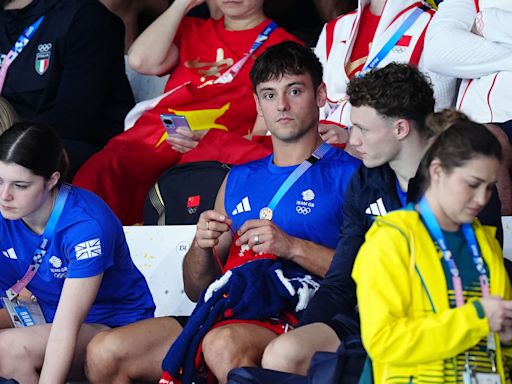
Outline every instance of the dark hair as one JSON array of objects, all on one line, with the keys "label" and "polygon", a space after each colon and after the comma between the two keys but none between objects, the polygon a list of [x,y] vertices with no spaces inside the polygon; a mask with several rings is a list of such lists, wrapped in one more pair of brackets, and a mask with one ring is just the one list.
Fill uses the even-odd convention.
[{"label": "dark hair", "polygon": [[427,115],[433,112],[435,102],[432,87],[429,80],[415,67],[405,64],[391,63],[384,67],[372,69],[360,77],[351,78],[347,88],[347,92],[351,105],[355,107],[366,106],[373,108],[382,116],[393,118],[404,118],[413,121],[420,134],[429,137],[433,134],[424,123]]},{"label": "dark hair", "polygon": [[463,166],[464,164],[478,156],[492,157],[501,162],[502,158],[502,151],[501,146],[497,138],[484,125],[476,123],[470,120],[464,115],[461,114],[461,118],[455,121],[441,133],[437,137],[425,154],[420,164],[421,181],[424,192],[430,184],[430,175],[428,169],[433,160],[439,159],[444,170],[449,173],[455,168]]},{"label": "dark hair", "polygon": [[0,161],[8,163],[15,163],[30,170],[36,175],[49,179],[55,171],[60,172],[62,181],[64,179],[69,163],[68,158],[61,141],[56,132],[51,128],[39,123],[21,122],[15,124],[0,136]]},{"label": "dark hair", "polygon": [[323,70],[322,65],[317,57],[311,49],[293,41],[286,41],[267,48],[255,61],[250,72],[250,76],[255,93],[256,88],[260,83],[275,79],[280,79],[285,75],[296,75],[309,74],[315,89],[323,82]]}]

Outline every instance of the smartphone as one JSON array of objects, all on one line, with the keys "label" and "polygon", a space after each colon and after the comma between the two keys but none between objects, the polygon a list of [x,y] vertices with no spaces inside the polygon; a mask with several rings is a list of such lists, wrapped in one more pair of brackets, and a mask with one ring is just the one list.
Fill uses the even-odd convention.
[{"label": "smartphone", "polygon": [[176,134],[176,128],[183,128],[188,130],[192,130],[189,125],[185,116],[170,114],[161,114],[160,116],[164,127],[168,134]]}]

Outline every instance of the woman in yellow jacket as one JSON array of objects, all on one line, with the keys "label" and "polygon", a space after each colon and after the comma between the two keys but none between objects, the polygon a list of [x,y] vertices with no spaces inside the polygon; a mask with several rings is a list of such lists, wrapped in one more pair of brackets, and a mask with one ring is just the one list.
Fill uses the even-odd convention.
[{"label": "woman in yellow jacket", "polygon": [[420,202],[377,219],[369,231],[356,259],[352,276],[356,282],[363,342],[372,360],[375,383],[510,383],[510,370],[512,359],[512,349],[506,344],[512,342],[512,308],[510,283],[504,267],[501,248],[494,237],[494,228],[482,226],[475,217],[486,204],[494,187],[501,158],[500,144],[484,126],[466,120],[460,119],[440,135],[426,153],[422,163],[423,174],[425,178],[425,194]]}]

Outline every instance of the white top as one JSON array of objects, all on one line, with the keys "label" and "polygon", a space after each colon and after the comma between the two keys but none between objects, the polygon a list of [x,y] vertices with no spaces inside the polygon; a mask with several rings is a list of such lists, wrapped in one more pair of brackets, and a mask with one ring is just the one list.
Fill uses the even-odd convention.
[{"label": "white top", "polygon": [[[428,29],[425,43],[424,58],[427,69],[449,76],[456,76],[462,79],[458,95],[456,107],[474,120],[481,123],[508,121],[512,119],[512,1],[506,0],[451,0],[442,2]],[[480,9],[480,13],[483,37],[470,32],[477,17],[477,2]]]},{"label": "white top", "polygon": [[[327,86],[328,104],[322,109],[321,119],[341,124],[346,126],[350,125],[350,104],[344,101],[346,94],[346,87],[349,80],[345,70],[345,66],[349,60],[359,28],[364,27],[359,25],[363,8],[369,4],[371,0],[359,0],[358,10],[341,16],[325,25],[318,41],[315,52],[324,66],[324,80]],[[415,9],[414,4],[421,5],[421,1],[407,0],[390,0],[386,3],[377,28],[367,60],[371,61],[405,20]],[[433,12],[424,12],[404,35],[410,36],[411,40],[407,47],[396,47],[380,62],[379,67],[383,67],[391,62],[409,63],[417,45],[421,43],[422,36],[432,17]],[[443,76],[426,70],[422,55],[417,66],[432,79],[436,101],[436,110],[451,106],[455,91],[455,78]],[[333,22],[335,25],[331,40],[328,31]]]}]

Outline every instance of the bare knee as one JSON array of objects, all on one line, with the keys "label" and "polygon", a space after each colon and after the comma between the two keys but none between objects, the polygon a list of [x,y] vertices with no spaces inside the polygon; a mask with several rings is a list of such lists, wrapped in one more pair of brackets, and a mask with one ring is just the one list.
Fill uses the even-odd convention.
[{"label": "bare knee", "polygon": [[[36,352],[35,347],[28,338],[22,337],[11,331],[6,331],[1,333],[0,334],[0,376],[8,378],[19,378],[19,372],[27,371],[33,371],[34,374],[42,365],[42,358],[39,353]],[[40,347],[39,350],[44,347]]]},{"label": "bare knee", "polygon": [[265,350],[262,359],[262,366],[265,368],[286,372],[304,374],[302,367],[305,365],[309,366],[309,362],[313,352],[309,350],[308,346],[301,342],[299,338],[295,337],[291,334],[284,334],[272,341]]},{"label": "bare knee", "polygon": [[243,366],[254,366],[259,365],[260,361],[246,346],[238,342],[239,333],[229,327],[221,327],[211,330],[205,337],[203,341],[203,354],[207,365],[220,382],[223,383],[227,381],[227,374],[231,369]]},{"label": "bare knee", "polygon": [[334,352],[339,348],[340,341],[334,330],[328,325],[321,323],[313,323],[296,329],[280,336],[271,342],[267,347],[264,352],[262,360],[262,366],[266,368],[298,374],[306,375],[310,365],[313,354],[318,351],[323,351]]},{"label": "bare knee", "polygon": [[209,366],[228,365],[235,366],[235,364],[243,359],[241,347],[236,342],[236,333],[231,328],[227,327],[225,328],[218,328],[211,331],[206,335],[203,341],[203,352],[206,362]]},{"label": "bare knee", "polygon": [[114,376],[119,369],[124,357],[126,353],[122,347],[122,343],[118,336],[110,330],[107,330],[99,333],[91,340],[86,349],[85,370],[88,380],[94,383],[108,382],[108,379]]}]

